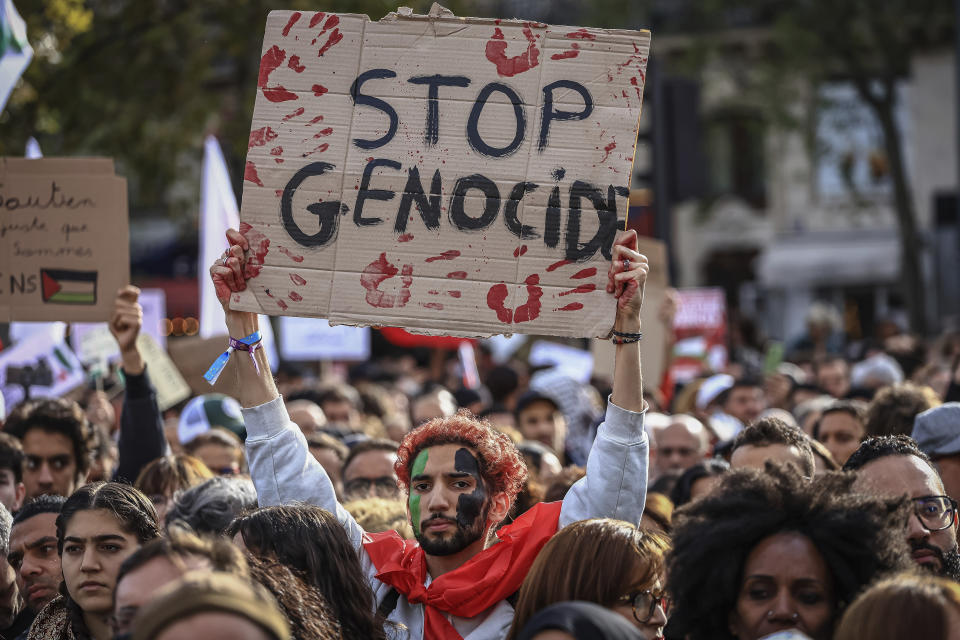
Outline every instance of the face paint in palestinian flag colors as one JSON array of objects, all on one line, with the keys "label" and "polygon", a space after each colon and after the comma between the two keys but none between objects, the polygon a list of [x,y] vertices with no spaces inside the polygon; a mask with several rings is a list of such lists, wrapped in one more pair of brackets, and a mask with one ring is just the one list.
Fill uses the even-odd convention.
[{"label": "face paint in palestinian flag colors", "polygon": [[[409,496],[410,517],[414,531],[417,535],[421,535],[420,508],[421,495],[415,494],[411,486]],[[410,476],[412,484],[414,478],[423,473],[428,459],[428,452],[424,448],[415,459]]]},{"label": "face paint in palestinian flag colors", "polygon": [[477,519],[481,515],[485,498],[485,492],[477,458],[466,448],[459,448],[455,455],[455,467],[458,472],[467,473],[475,479],[475,490],[468,494],[461,494],[458,499],[457,508],[457,522],[461,528],[468,529],[474,525]]}]

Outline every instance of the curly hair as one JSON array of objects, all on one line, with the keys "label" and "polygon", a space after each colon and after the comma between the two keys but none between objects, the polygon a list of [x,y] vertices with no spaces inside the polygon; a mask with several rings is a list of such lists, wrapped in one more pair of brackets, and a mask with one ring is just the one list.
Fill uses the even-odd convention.
[{"label": "curly hair", "polygon": [[253,555],[265,561],[278,562],[292,569],[322,596],[341,625],[345,638],[385,639],[382,621],[374,615],[374,596],[366,579],[360,561],[346,532],[335,516],[320,507],[304,504],[285,505],[264,507],[237,517],[224,532],[231,539],[239,532],[244,544]]},{"label": "curly hair", "polygon": [[461,411],[456,416],[434,419],[407,434],[403,440],[397,452],[398,457],[395,468],[401,488],[408,492],[410,483],[410,469],[418,454],[425,448],[448,444],[460,444],[477,450],[481,475],[490,485],[491,493],[506,493],[512,503],[526,481],[527,473],[526,465],[518,450],[509,437],[498,431],[488,422],[478,420],[465,411]]},{"label": "curly hair", "polygon": [[764,447],[776,444],[795,447],[798,451],[803,462],[801,469],[807,477],[813,477],[815,470],[814,454],[810,444],[810,440],[800,429],[792,427],[782,420],[772,417],[765,417],[759,419],[741,431],[736,437],[731,448],[731,453],[744,446]]},{"label": "curly hair", "polygon": [[198,534],[220,535],[240,513],[257,508],[257,495],[254,485],[248,478],[216,476],[183,492],[166,515],[166,526],[179,523]]},{"label": "curly hair", "polygon": [[250,572],[252,581],[263,587],[274,597],[290,627],[290,640],[341,640],[343,637],[339,623],[329,603],[319,590],[307,582],[301,574],[284,564],[254,557],[249,559]]},{"label": "curly hair", "polygon": [[[673,552],[668,561],[668,588],[674,603],[667,629],[667,637],[683,637],[693,640],[732,640],[728,618],[736,606],[741,586],[743,568],[751,551],[762,541],[781,532],[795,532],[807,537],[823,558],[831,573],[837,603],[850,603],[860,590],[881,574],[913,567],[903,530],[910,512],[906,498],[886,500],[852,492],[855,475],[829,471],[809,482],[788,467],[767,462],[765,471],[742,469],[727,473],[714,491],[679,510],[674,521]],[[838,604],[835,619],[842,613]]]},{"label": "curly hair", "polygon": [[88,444],[90,425],[79,405],[75,402],[59,398],[42,398],[35,400],[27,400],[19,404],[13,409],[4,425],[4,431],[17,438],[22,442],[29,431],[39,429],[48,433],[63,435],[71,441],[78,475],[85,476],[90,467],[91,459]]},{"label": "curly hair", "polygon": [[350,513],[365,532],[372,533],[384,532],[393,530],[406,539],[414,539],[413,531],[406,513],[406,505],[399,499],[391,499],[374,497],[355,500],[346,503],[342,506]]},{"label": "curly hair", "polygon": [[866,412],[865,427],[867,436],[911,435],[915,418],[920,413],[941,404],[940,399],[931,388],[910,383],[901,383],[881,389],[870,404]]},{"label": "curly hair", "polygon": [[924,461],[933,468],[933,464],[928,456],[920,449],[912,438],[906,435],[889,435],[868,438],[864,440],[843,466],[843,471],[858,471],[868,463],[880,458],[899,455],[906,456],[914,456]]}]

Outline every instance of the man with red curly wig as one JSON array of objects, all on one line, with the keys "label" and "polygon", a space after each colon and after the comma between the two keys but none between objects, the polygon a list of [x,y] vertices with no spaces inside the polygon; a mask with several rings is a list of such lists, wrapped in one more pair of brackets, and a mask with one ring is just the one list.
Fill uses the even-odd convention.
[{"label": "man with red curly wig", "polygon": [[[643,426],[644,409],[638,340],[642,297],[648,269],[647,259],[637,251],[636,232],[627,231],[614,243],[607,290],[616,309],[615,331],[626,338],[617,345],[613,389],[606,414],[588,458],[586,476],[575,484],[561,503],[538,504],[514,522],[498,530],[526,478],[526,468],[519,452],[507,437],[466,413],[435,419],[406,435],[399,449],[395,470],[407,497],[408,512],[416,541],[404,541],[395,533],[367,534],[337,501],[333,486],[320,464],[311,455],[301,430],[291,422],[273,381],[263,348],[253,351],[257,366],[250,357],[237,358],[240,395],[248,436],[246,442],[250,470],[261,507],[299,501],[321,506],[337,516],[357,550],[375,597],[371,604],[390,621],[406,628],[412,640],[486,640],[506,637],[514,612],[507,599],[518,590],[538,551],[559,528],[578,520],[605,517],[639,523],[644,507],[647,480],[648,444]],[[228,309],[230,292],[245,289],[245,253],[250,249],[246,239],[235,230],[226,232],[231,248],[209,269],[225,312],[228,331],[234,339],[257,332],[257,315]]]}]

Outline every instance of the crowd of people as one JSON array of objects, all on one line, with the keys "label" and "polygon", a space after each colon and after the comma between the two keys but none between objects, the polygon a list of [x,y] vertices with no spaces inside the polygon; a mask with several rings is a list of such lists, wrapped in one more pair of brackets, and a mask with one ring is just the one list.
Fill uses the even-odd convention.
[{"label": "crowd of people", "polygon": [[318,380],[286,367],[273,377],[254,314],[229,310],[229,296],[246,288],[248,241],[231,229],[228,250],[211,268],[234,351],[233,395],[205,394],[163,413],[136,340],[143,320],[134,286],[118,292],[110,328],[119,346],[125,391],[115,404],[95,390],[78,399],[32,398],[8,409],[0,440],[0,638],[36,640],[289,640],[378,639],[476,640],[663,639],[947,640],[960,637],[960,554],[957,543],[960,455],[960,335],[928,343],[900,331],[873,341],[849,342],[821,309],[812,310],[806,334],[791,344],[781,362],[769,363],[745,342],[734,346],[730,367],[678,384],[669,377],[642,384],[640,312],[648,266],[629,231],[614,244],[607,290],[616,306],[613,383],[580,384],[556,370],[535,370],[519,359],[495,365],[479,346],[480,388],[464,388],[445,366],[400,354],[355,367],[346,380]]}]

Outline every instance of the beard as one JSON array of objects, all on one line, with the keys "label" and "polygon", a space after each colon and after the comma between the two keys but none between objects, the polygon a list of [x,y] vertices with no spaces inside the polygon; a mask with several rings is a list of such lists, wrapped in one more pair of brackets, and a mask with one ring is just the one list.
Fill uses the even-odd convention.
[{"label": "beard", "polygon": [[960,553],[956,547],[945,551],[937,547],[926,542],[916,541],[918,542],[911,542],[911,551],[923,550],[932,552],[937,556],[940,561],[940,569],[937,573],[933,568],[928,568],[930,572],[955,581],[960,581]]},{"label": "beard", "polygon": [[[483,517],[475,519],[470,525],[465,527],[458,523],[456,519],[443,516],[439,514],[434,514],[421,525],[419,532],[415,534],[415,538],[425,553],[434,556],[446,556],[459,553],[478,540],[484,535],[483,526],[486,520],[486,509],[484,509]],[[452,535],[445,538],[430,538],[423,532],[423,528],[428,522],[442,520],[450,523],[456,527]]]},{"label": "beard", "polygon": [[951,549],[943,554],[941,576],[952,580],[956,582],[960,582],[960,552],[956,549]]}]

